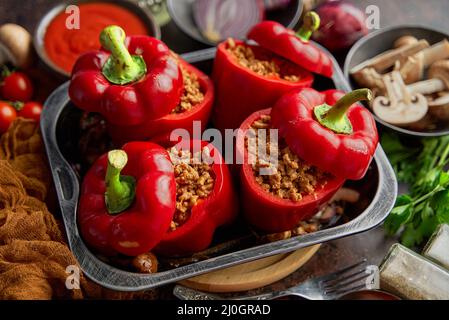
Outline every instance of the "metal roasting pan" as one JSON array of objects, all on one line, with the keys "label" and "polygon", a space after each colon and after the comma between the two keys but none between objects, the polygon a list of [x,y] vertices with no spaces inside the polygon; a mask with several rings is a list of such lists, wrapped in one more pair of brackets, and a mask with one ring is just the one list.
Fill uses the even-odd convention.
[{"label": "metal roasting pan", "polygon": [[[107,264],[96,257],[84,243],[78,232],[76,214],[80,188],[80,183],[76,174],[70,165],[72,160],[65,150],[72,144],[76,143],[71,126],[75,121],[63,118],[72,112],[77,112],[76,108],[71,104],[68,95],[68,81],[54,91],[47,101],[41,119],[41,128],[46,149],[58,198],[62,217],[66,230],[69,247],[79,262],[83,272],[91,279],[97,283],[107,288],[120,291],[136,291],[145,290],[175,282],[198,275],[220,269],[270,256],[290,252],[305,247],[366,231],[382,223],[394,205],[397,193],[397,182],[392,168],[381,146],[377,149],[371,172],[371,178],[362,180],[360,189],[364,189],[367,185],[372,185],[370,199],[366,204],[365,209],[358,212],[353,219],[348,222],[302,236],[242,249],[176,268],[152,274],[140,274],[122,270]],[[317,78],[315,87],[320,90],[333,87],[349,92],[350,87],[336,61],[334,60],[335,71],[332,81],[319,77]],[[204,70],[206,64],[209,70],[215,54],[215,48],[184,54],[184,59]]]}]

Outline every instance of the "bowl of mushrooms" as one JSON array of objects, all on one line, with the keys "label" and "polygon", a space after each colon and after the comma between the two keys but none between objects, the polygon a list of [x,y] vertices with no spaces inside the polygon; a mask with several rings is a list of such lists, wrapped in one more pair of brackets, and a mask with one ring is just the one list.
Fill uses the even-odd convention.
[{"label": "bowl of mushrooms", "polygon": [[353,89],[364,87],[371,88],[376,98],[370,102],[369,107],[374,114],[377,121],[385,126],[405,134],[417,136],[439,136],[449,134],[449,35],[441,31],[431,29],[424,26],[397,26],[380,30],[372,33],[359,40],[349,52],[345,62],[344,72]]}]

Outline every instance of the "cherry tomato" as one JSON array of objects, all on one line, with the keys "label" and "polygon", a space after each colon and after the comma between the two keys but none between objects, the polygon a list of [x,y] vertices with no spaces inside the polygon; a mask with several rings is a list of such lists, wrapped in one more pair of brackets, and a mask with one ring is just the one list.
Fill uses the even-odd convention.
[{"label": "cherry tomato", "polygon": [[12,101],[21,101],[25,102],[30,101],[33,95],[34,90],[33,85],[31,81],[27,75],[21,72],[12,72],[2,79],[0,86],[0,93],[1,97],[5,100]]},{"label": "cherry tomato", "polygon": [[18,116],[25,118],[32,119],[39,121],[40,120],[40,116],[43,108],[41,104],[37,102],[28,102],[23,105],[23,106],[18,113]]},{"label": "cherry tomato", "polygon": [[6,132],[8,129],[10,125],[17,117],[17,113],[14,107],[11,105],[5,102],[0,102],[0,134]]}]

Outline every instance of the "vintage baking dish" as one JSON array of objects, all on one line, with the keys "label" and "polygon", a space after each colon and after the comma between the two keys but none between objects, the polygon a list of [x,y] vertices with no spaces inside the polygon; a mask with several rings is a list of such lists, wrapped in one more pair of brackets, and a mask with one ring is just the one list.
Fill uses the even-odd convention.
[{"label": "vintage baking dish", "polygon": [[[292,251],[305,247],[362,232],[372,228],[383,222],[393,206],[397,195],[397,183],[394,173],[382,148],[379,146],[369,173],[363,180],[351,184],[367,199],[360,210],[354,209],[348,216],[352,219],[345,223],[323,229],[314,233],[266,244],[234,248],[227,252],[203,260],[153,274],[139,274],[122,270],[107,264],[96,257],[84,243],[78,231],[76,216],[80,185],[80,181],[71,166],[77,154],[77,128],[80,111],[70,103],[68,95],[68,83],[65,83],[50,96],[45,105],[41,120],[41,127],[63,219],[70,248],[78,260],[84,273],[94,281],[107,288],[122,291],[136,291],[148,289],[174,282],[204,273],[273,255]],[[209,73],[215,53],[215,48],[183,55],[184,59]],[[333,82],[319,76],[315,87],[320,90],[334,87],[346,91],[350,89],[336,61]],[[219,232],[213,244],[219,244],[224,233],[229,237],[235,236],[234,230],[242,228],[233,228],[224,232]]]}]

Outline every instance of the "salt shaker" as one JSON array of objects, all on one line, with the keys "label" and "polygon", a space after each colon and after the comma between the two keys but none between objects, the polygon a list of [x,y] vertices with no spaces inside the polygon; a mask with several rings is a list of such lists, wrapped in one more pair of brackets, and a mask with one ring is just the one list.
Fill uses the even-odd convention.
[{"label": "salt shaker", "polygon": [[380,266],[380,278],[381,288],[391,293],[406,299],[417,300],[445,300],[449,299],[449,271],[428,259],[399,244],[394,244]]},{"label": "salt shaker", "polygon": [[432,260],[446,269],[449,270],[449,225],[445,224],[441,224],[429,240],[424,249],[422,254],[431,260]]}]

